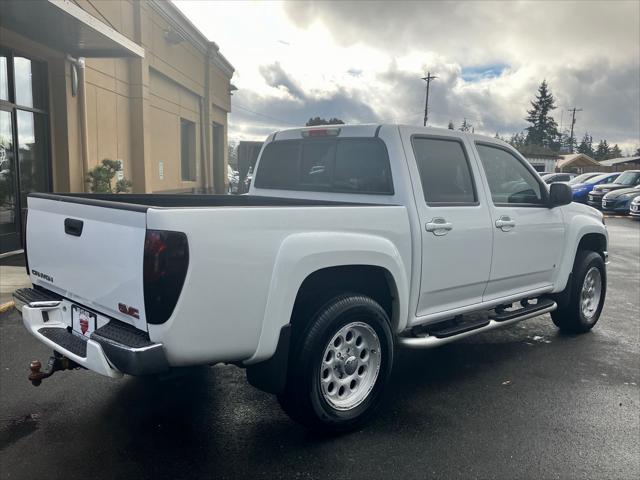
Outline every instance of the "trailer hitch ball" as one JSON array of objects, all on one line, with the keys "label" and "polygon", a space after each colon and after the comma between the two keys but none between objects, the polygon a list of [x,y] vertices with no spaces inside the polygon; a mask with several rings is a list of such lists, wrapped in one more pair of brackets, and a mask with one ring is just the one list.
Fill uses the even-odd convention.
[{"label": "trailer hitch ball", "polygon": [[45,369],[41,372],[42,365],[40,361],[34,360],[30,362],[30,373],[28,378],[34,386],[39,386],[42,382],[42,380],[49,377],[59,370],[73,369],[77,366],[74,362],[63,356],[59,355],[49,357]]}]

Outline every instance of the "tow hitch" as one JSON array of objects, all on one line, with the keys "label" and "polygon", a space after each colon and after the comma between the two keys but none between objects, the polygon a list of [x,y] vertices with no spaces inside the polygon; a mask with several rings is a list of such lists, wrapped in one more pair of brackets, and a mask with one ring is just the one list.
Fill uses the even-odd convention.
[{"label": "tow hitch", "polygon": [[78,364],[54,351],[54,355],[49,358],[44,371],[41,371],[42,365],[39,360],[33,360],[30,364],[30,368],[31,372],[28,378],[34,386],[39,386],[42,382],[42,380],[49,377],[57,371],[74,369],[80,367]]}]

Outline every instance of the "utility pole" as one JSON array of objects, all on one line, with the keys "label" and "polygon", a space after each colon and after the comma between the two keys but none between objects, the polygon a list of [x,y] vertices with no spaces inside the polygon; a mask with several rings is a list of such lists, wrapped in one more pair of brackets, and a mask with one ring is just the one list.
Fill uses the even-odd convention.
[{"label": "utility pole", "polygon": [[426,83],[426,97],[425,104],[424,119],[423,126],[426,126],[428,119],[428,113],[429,93],[430,81],[439,77],[431,75],[429,71],[427,75],[428,76],[422,78]]},{"label": "utility pole", "polygon": [[573,153],[574,137],[574,126],[576,121],[575,116],[576,112],[579,112],[583,110],[580,108],[573,107],[572,109],[568,109],[569,112],[572,112],[572,117],[570,135],[570,145],[571,153]]}]

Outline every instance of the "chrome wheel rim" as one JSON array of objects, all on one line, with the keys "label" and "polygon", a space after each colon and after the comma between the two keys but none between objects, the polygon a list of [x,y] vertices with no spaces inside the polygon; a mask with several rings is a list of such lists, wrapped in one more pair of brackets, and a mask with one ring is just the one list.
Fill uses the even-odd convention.
[{"label": "chrome wheel rim", "polygon": [[600,271],[597,267],[591,267],[585,276],[582,287],[581,294],[581,310],[584,317],[589,320],[593,319],[598,308],[602,293],[602,279]]},{"label": "chrome wheel rim", "polygon": [[332,407],[338,410],[350,410],[361,404],[368,396],[375,384],[380,370],[381,360],[381,348],[379,338],[375,331],[370,325],[360,322],[352,322],[341,328],[331,339],[325,348],[320,367],[319,378],[321,394],[325,401]]}]

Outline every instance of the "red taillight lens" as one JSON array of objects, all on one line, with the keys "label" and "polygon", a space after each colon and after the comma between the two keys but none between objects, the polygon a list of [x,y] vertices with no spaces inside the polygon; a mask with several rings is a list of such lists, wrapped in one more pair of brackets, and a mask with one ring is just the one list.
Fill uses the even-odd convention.
[{"label": "red taillight lens", "polygon": [[145,311],[147,322],[153,324],[164,323],[172,314],[182,289],[188,268],[189,258],[189,251],[187,238],[185,234],[181,232],[154,230],[147,230],[145,238],[143,268]]},{"label": "red taillight lens", "polygon": [[334,136],[338,136],[340,132],[341,128],[317,128],[315,129],[301,130],[301,136],[305,138],[310,137],[319,137]]},{"label": "red taillight lens", "polygon": [[166,232],[148,230],[145,237],[144,254],[144,277],[145,281],[150,280],[157,280],[166,274],[166,264],[167,256],[163,254],[167,251]]}]

